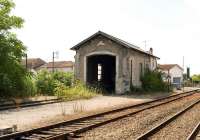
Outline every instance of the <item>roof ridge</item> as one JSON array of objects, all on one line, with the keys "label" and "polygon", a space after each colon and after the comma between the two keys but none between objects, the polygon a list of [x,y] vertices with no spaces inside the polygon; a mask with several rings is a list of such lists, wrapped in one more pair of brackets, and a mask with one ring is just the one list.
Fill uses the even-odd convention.
[{"label": "roof ridge", "polygon": [[87,38],[82,41],[76,45],[71,48],[71,50],[76,50],[80,48],[82,44],[83,44],[88,41],[94,37],[98,35],[101,35],[107,37],[107,38],[112,40],[116,42],[125,47],[130,48],[145,54],[155,57],[159,59],[159,58],[155,56],[147,51],[144,50],[137,46],[123,40],[113,36],[104,32],[99,30],[99,31]]}]

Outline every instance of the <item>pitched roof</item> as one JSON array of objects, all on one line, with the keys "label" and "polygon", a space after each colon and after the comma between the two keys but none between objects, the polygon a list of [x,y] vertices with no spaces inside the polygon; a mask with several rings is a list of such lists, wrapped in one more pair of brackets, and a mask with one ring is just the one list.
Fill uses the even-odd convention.
[{"label": "pitched roof", "polygon": [[[30,69],[35,69],[45,64],[46,62],[43,60],[39,58],[28,58],[27,61],[27,67]],[[24,58],[22,61],[22,65],[26,66],[24,65],[26,65],[26,61]]]},{"label": "pitched roof", "polygon": [[158,67],[159,69],[164,70],[169,70],[173,68],[174,66],[178,66],[179,68],[183,70],[184,69],[177,64],[159,64]]},{"label": "pitched roof", "polygon": [[99,31],[97,32],[91,36],[87,38],[71,48],[71,50],[78,50],[81,46],[82,45],[93,38],[99,35],[101,35],[121,45],[128,48],[133,49],[136,51],[140,52],[141,53],[147,54],[147,55],[155,57],[159,59],[159,57],[155,56],[147,51],[142,50],[141,48],[130,43],[120,39],[108,34],[101,31]]},{"label": "pitched roof", "polygon": [[[74,63],[75,62],[69,61],[55,61],[54,64],[54,68],[60,68],[73,67]],[[48,68],[52,68],[53,66],[53,62],[49,62],[44,65],[42,67]]]}]

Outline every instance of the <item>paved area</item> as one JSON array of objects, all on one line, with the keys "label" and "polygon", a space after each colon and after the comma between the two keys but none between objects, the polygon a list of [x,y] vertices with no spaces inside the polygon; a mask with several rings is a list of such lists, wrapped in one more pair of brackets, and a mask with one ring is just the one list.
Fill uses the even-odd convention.
[{"label": "paved area", "polygon": [[[39,126],[57,122],[66,119],[70,118],[70,115],[77,115],[75,116],[89,112],[101,111],[112,108],[128,104],[136,104],[142,102],[151,100],[159,97],[164,96],[171,95],[168,93],[154,93],[150,94],[143,94],[123,95],[119,96],[115,95],[103,96],[98,96],[88,100],[84,100],[72,101],[60,103],[51,104],[34,107],[26,108],[15,109],[6,111],[1,111],[0,114],[0,126],[10,126],[17,125],[18,130],[22,130],[29,129],[33,127],[39,127]],[[185,91],[188,90],[192,90],[190,89],[185,89]]]}]

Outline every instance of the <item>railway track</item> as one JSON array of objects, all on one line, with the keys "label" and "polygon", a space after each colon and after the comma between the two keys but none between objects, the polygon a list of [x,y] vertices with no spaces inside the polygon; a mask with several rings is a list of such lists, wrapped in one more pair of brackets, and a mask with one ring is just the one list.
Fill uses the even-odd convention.
[{"label": "railway track", "polygon": [[35,101],[20,103],[22,104],[13,104],[15,103],[11,104],[4,104],[0,105],[0,111],[8,110],[12,109],[21,108],[30,107],[42,105],[56,103],[61,102],[61,99],[51,99],[47,100]]},{"label": "railway track", "polygon": [[196,126],[188,137],[187,140],[200,140],[200,120],[199,122]]},{"label": "railway track", "polygon": [[43,127],[25,131],[21,132],[18,132],[11,134],[0,136],[0,140],[42,140],[54,140],[69,139],[76,138],[78,134],[85,132],[91,129],[108,123],[111,122],[124,118],[130,115],[133,115],[148,109],[163,105],[171,102],[179,100],[197,93],[197,90],[194,90],[194,91],[178,94],[167,97],[162,98],[151,101],[146,102],[130,106],[120,108],[109,111],[104,112],[72,120],[66,121],[56,124]]},{"label": "railway track", "polygon": [[[198,105],[199,103],[200,105],[200,99],[198,99],[198,100],[191,104],[185,108],[181,110],[169,118],[159,124],[137,138],[137,140],[141,140],[154,139],[155,134],[156,135],[164,128],[171,123],[173,123],[177,119],[183,116],[187,111],[191,111],[193,108],[194,107]],[[195,140],[199,132],[200,128],[200,124],[198,124],[187,139],[190,140]],[[156,136],[157,137],[160,135]]]}]

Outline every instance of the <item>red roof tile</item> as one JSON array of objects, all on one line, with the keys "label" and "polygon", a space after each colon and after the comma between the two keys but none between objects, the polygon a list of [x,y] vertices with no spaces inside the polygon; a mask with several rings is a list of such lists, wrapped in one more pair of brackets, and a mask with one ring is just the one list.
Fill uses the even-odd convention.
[{"label": "red roof tile", "polygon": [[[55,61],[54,64],[54,68],[60,68],[73,67],[74,66],[74,62],[70,61]],[[53,62],[49,62],[42,67],[51,68],[53,67]]]}]

